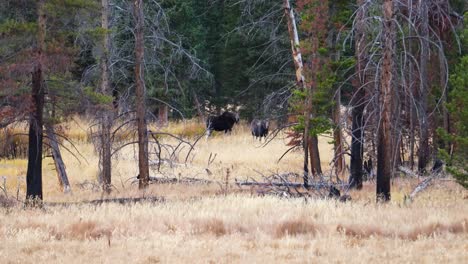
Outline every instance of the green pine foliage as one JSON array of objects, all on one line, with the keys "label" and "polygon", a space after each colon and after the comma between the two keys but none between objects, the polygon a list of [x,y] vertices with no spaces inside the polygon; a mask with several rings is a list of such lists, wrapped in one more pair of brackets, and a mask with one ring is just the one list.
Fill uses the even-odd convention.
[{"label": "green pine foliage", "polygon": [[[342,46],[349,29],[345,26],[348,23],[353,11],[351,2],[346,0],[329,1],[329,31],[327,31],[329,41],[317,49],[318,56],[329,58],[328,67],[320,69],[314,69],[316,72],[316,82],[315,90],[312,97],[313,112],[313,116],[310,121],[311,122],[310,131],[311,135],[330,134],[335,126],[332,119],[332,112],[335,105],[334,96],[338,88],[347,91],[351,91],[352,87],[349,81],[349,76],[353,73],[349,70],[354,68],[355,61],[353,51],[349,44]],[[303,112],[303,105],[306,95],[301,89],[297,88],[293,93],[290,103],[290,110],[294,113],[299,113]],[[314,5],[305,3],[303,12],[301,14],[301,23],[307,25],[312,24],[316,16],[311,12],[307,10],[315,6]],[[293,128],[297,132],[301,132],[304,128],[304,117],[298,117],[298,124]],[[310,50],[310,44],[305,34],[301,43],[303,50]],[[346,103],[350,99],[342,95],[342,103]]]},{"label": "green pine foliage", "polygon": [[[90,21],[95,15],[96,1],[90,0],[69,0],[65,1],[46,1],[46,31],[45,40],[46,44],[44,66],[44,70],[47,92],[45,107],[46,113],[55,115],[49,120],[61,120],[79,111],[83,95],[79,79],[72,73],[82,65],[73,63],[81,52],[80,41],[85,31],[78,30],[80,24],[87,24],[91,25]],[[36,1],[12,1],[8,0],[0,2],[0,62],[0,92],[3,96],[1,103],[6,103],[15,98],[22,98],[26,102],[30,92],[31,68],[37,59],[35,51],[37,36],[37,24]],[[30,111],[25,104],[13,106],[20,111]]]},{"label": "green pine foliage", "polygon": [[462,55],[453,70],[449,80],[450,87],[450,91],[448,96],[449,100],[446,106],[450,114],[451,122],[453,131],[450,134],[440,127],[437,131],[444,141],[453,146],[451,149],[439,149],[439,155],[447,162],[446,170],[451,173],[462,186],[468,189],[468,108],[466,107],[468,104],[468,20],[468,11],[464,15],[464,28],[460,34],[460,38],[462,42]]}]

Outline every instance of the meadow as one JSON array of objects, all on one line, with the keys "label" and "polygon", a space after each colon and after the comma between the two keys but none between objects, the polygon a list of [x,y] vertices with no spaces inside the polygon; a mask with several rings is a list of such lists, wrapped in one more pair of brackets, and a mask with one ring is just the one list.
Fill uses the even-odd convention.
[{"label": "meadow", "polygon": [[[279,162],[279,157],[287,150],[286,141],[281,135],[265,146],[252,139],[246,125],[236,127],[232,135],[218,134],[208,140],[199,139],[186,164],[184,160],[189,148],[185,147],[173,164],[162,164],[160,168],[152,165],[151,176],[182,178],[187,177],[210,180],[213,184],[152,184],[143,194],[133,182],[138,173],[135,149],[131,146],[124,147],[113,160],[113,192],[108,196],[99,191],[97,182],[98,159],[91,142],[87,141],[86,121],[70,123],[66,128],[80,154],[63,153],[72,190],[72,194],[63,194],[59,185],[52,160],[47,156],[44,160],[44,209],[26,209],[15,198],[23,199],[25,190],[26,159],[0,160],[0,177],[9,197],[0,196],[0,263],[7,263],[283,263],[468,263],[468,192],[448,178],[438,181],[410,202],[404,199],[418,183],[417,179],[401,177],[392,180],[392,202],[378,205],[375,201],[375,182],[366,182],[362,191],[350,191],[351,201],[344,203],[331,199],[307,199],[257,195],[255,191],[240,190],[233,182],[249,178],[261,180],[263,175],[288,172],[301,173],[302,155],[301,151],[292,151]],[[159,202],[89,204],[84,201],[106,198],[153,196],[164,198]],[[328,138],[320,138],[320,146],[323,167],[329,171],[332,151]],[[172,124],[163,131],[174,133],[189,131],[199,132],[200,128],[195,121],[186,123]],[[175,139],[161,137],[160,142],[176,144]],[[69,143],[63,144],[71,149]]]}]

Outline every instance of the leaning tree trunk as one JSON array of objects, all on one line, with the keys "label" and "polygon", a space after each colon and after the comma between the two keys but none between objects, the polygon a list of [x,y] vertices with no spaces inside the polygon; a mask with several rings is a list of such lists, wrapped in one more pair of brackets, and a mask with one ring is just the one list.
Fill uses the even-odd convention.
[{"label": "leaning tree trunk", "polygon": [[304,74],[304,70],[301,51],[300,49],[300,45],[296,23],[294,12],[290,4],[289,0],[284,0],[283,3],[284,7],[285,15],[287,19],[288,29],[290,39],[293,58],[294,63],[296,70],[296,79],[298,86],[304,90],[306,89],[306,86]]},{"label": "leaning tree trunk", "polygon": [[392,143],[393,133],[393,128],[392,124],[393,118],[393,100],[394,94],[393,87],[394,83],[395,63],[394,59],[395,49],[395,25],[393,21],[394,7],[393,0],[385,0],[383,6],[384,19],[383,20],[383,54],[381,70],[379,95],[380,107],[380,119],[378,131],[377,154],[377,187],[376,193],[378,201],[390,201],[390,181],[393,170],[394,160],[394,155],[392,155],[393,141]]},{"label": "leaning tree trunk", "polygon": [[365,34],[365,24],[364,20],[367,14],[367,7],[364,0],[357,0],[358,8],[356,17],[355,32],[355,46],[356,68],[356,77],[353,82],[355,92],[352,101],[352,128],[351,153],[350,164],[351,176],[349,180],[351,188],[362,189],[363,167],[363,147],[364,141],[363,116],[365,105],[366,81],[367,83],[366,72],[366,50],[365,48],[367,44]]},{"label": "leaning tree trunk", "polygon": [[[111,131],[113,115],[113,105],[105,105],[101,112],[100,119],[100,147],[99,152],[100,158],[99,163],[103,190],[108,193],[110,193],[112,184],[111,177]],[[101,25],[103,32],[102,46],[103,50],[100,60],[101,72],[101,83],[100,92],[104,95],[111,97],[112,96],[112,92],[110,88],[109,67],[110,38],[109,33],[109,23],[108,19],[109,11],[109,5],[108,0],[101,0],[102,9],[101,10]]]},{"label": "leaning tree trunk", "polygon": [[58,178],[60,186],[63,188],[63,193],[67,193],[71,192],[71,188],[70,185],[66,171],[65,165],[63,161],[59,146],[56,135],[55,134],[54,127],[50,124],[46,124],[46,132],[49,143],[52,153],[52,155],[54,162]]},{"label": "leaning tree trunk", "polygon": [[43,74],[44,66],[45,39],[46,29],[45,0],[37,0],[38,27],[37,38],[38,45],[36,53],[37,57],[32,75],[32,107],[33,111],[30,115],[29,122],[28,162],[26,179],[27,183],[26,198],[32,204],[43,199],[42,184],[42,168],[43,136],[43,119],[44,97],[44,78]]},{"label": "leaning tree trunk", "polygon": [[[304,116],[310,116],[310,111],[307,111],[309,104],[311,105],[310,97],[307,88],[304,75],[304,70],[300,45],[294,12],[290,4],[289,0],[283,0],[284,9],[287,22],[291,45],[292,54],[295,67],[296,71],[296,80],[297,84],[302,90],[307,92],[306,105]],[[303,135],[303,147],[304,151],[303,168],[303,179],[304,185],[307,189],[308,185],[309,171],[308,167],[309,157],[309,144],[310,140],[309,131],[310,118],[305,118],[305,129]]]},{"label": "leaning tree trunk", "polygon": [[136,27],[135,32],[136,39],[135,44],[135,71],[136,93],[136,113],[138,134],[139,162],[139,188],[142,189],[146,188],[149,184],[149,173],[148,150],[148,135],[146,119],[146,101],[143,63],[144,53],[144,29],[143,27],[144,23],[143,4],[142,0],[134,0],[134,14]]}]

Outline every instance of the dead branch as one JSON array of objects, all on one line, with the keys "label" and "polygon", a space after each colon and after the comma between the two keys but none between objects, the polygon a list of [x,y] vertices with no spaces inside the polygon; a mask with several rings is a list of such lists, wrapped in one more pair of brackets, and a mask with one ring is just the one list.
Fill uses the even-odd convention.
[{"label": "dead branch", "polygon": [[277,161],[278,164],[282,159],[282,158],[286,156],[286,154],[287,154],[291,151],[298,148],[297,146],[293,146],[291,147],[284,152]]},{"label": "dead branch", "polygon": [[[149,181],[150,184],[176,184],[178,183],[190,185],[197,184],[201,184],[208,185],[216,183],[215,181],[191,177],[176,178],[174,177],[160,177],[150,176]],[[132,183],[138,183],[138,175],[137,177],[133,177],[128,180],[133,179]]]},{"label": "dead branch", "polygon": [[167,200],[163,197],[159,197],[156,196],[152,197],[144,197],[116,198],[100,199],[87,201],[68,203],[52,202],[48,203],[44,203],[44,206],[56,207],[57,206],[62,207],[66,207],[80,205],[101,205],[107,203],[117,203],[123,205],[138,203],[165,203],[166,201]]},{"label": "dead branch", "polygon": [[416,187],[411,193],[409,196],[409,198],[412,202],[413,201],[417,194],[421,192],[431,185],[434,178],[435,177],[428,177],[419,183]]},{"label": "dead branch", "polygon": [[[261,195],[271,195],[290,198],[314,198],[324,199],[327,198],[341,198],[339,192],[337,188],[346,189],[349,185],[344,183],[338,184],[333,184],[332,182],[321,179],[321,181],[311,182],[306,189],[303,184],[295,181],[301,177],[298,173],[277,173],[267,176],[260,172],[255,171],[262,176],[262,181],[259,182],[252,178],[248,178],[245,180],[234,179],[236,184],[241,189],[246,186],[250,187],[251,191],[254,190]],[[349,194],[342,200],[344,201],[349,200]],[[332,190],[339,194],[330,195]]]},{"label": "dead branch", "polygon": [[[217,153],[216,153],[213,155],[212,154],[214,153],[210,153],[208,160],[207,167],[208,168],[214,161],[217,155]],[[213,156],[213,158],[211,157]]]},{"label": "dead branch", "polygon": [[188,158],[191,152],[194,148],[195,146],[199,141],[205,134],[204,132],[203,134],[198,137],[192,145],[190,145],[190,149],[187,154],[185,159],[185,163],[187,163]]}]

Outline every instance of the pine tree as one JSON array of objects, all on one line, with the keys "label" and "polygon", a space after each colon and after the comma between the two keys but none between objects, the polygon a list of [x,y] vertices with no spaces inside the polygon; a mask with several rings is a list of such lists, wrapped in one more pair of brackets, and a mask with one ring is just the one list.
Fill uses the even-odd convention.
[{"label": "pine tree", "polygon": [[135,81],[136,97],[135,101],[136,105],[136,112],[138,136],[139,180],[139,188],[142,189],[146,188],[149,184],[148,143],[148,135],[146,115],[146,93],[144,75],[144,66],[143,62],[144,54],[144,25],[143,0],[135,0],[133,8],[134,12],[135,24]]}]

